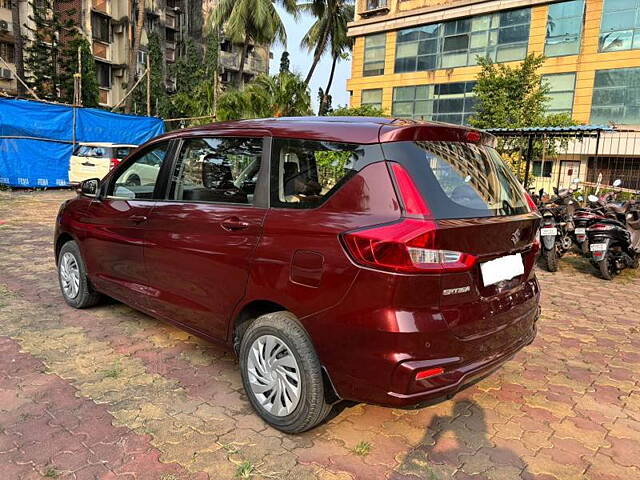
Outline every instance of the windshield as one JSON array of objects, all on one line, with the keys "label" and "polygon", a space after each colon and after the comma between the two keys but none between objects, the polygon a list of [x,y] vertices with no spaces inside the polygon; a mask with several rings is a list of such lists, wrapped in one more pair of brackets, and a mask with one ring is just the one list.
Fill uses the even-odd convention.
[{"label": "windshield", "polygon": [[498,154],[493,148],[484,145],[456,142],[400,142],[389,150],[394,155],[386,157],[392,160],[407,159],[402,161],[419,187],[436,219],[470,218],[512,215],[527,213],[529,209],[522,187]]}]

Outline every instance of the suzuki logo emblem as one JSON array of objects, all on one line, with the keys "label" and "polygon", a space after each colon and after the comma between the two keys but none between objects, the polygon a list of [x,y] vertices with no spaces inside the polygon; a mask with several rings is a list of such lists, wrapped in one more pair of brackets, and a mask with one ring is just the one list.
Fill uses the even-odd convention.
[{"label": "suzuki logo emblem", "polygon": [[514,245],[516,245],[520,239],[521,235],[521,232],[519,228],[513,232],[511,236],[511,240]]}]

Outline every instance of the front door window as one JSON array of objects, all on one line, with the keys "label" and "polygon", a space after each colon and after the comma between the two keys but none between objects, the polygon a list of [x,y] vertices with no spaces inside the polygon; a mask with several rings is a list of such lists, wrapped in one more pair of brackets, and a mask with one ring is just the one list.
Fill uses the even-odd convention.
[{"label": "front door window", "polygon": [[153,199],[157,180],[168,150],[168,143],[162,143],[144,151],[137,155],[134,161],[126,168],[121,172],[117,173],[109,191],[109,195],[115,197],[131,199]]}]

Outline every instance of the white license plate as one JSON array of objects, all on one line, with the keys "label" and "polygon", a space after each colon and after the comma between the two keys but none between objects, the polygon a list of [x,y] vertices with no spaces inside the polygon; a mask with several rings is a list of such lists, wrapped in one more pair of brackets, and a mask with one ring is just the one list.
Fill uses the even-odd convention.
[{"label": "white license plate", "polygon": [[511,279],[517,276],[524,274],[524,266],[521,254],[516,254],[502,257],[483,263],[480,265],[484,286],[492,285],[502,281]]},{"label": "white license plate", "polygon": [[589,247],[590,247],[590,251],[594,252],[601,251],[606,251],[607,247],[607,244],[590,244]]},{"label": "white license plate", "polygon": [[557,228],[553,227],[546,227],[540,229],[540,234],[543,236],[556,236],[557,234]]},{"label": "white license plate", "polygon": [[585,235],[586,233],[586,228],[576,228],[575,230],[575,234],[578,235]]}]

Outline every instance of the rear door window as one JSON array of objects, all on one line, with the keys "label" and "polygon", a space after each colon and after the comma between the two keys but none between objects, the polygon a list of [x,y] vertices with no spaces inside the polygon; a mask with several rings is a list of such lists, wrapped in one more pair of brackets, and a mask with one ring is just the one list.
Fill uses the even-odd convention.
[{"label": "rear door window", "polygon": [[405,166],[420,189],[436,219],[449,219],[514,215],[530,212],[522,187],[494,149],[485,145],[457,142],[399,142],[387,144],[383,146],[389,160],[399,161]]},{"label": "rear door window", "polygon": [[362,145],[331,142],[285,139],[274,139],[272,149],[271,180],[271,205],[277,207],[300,208],[312,208],[319,205],[328,198],[343,184],[357,172],[357,163],[364,155],[365,149]]}]

